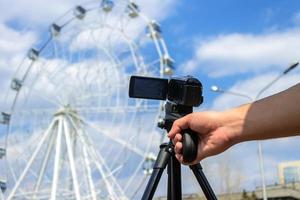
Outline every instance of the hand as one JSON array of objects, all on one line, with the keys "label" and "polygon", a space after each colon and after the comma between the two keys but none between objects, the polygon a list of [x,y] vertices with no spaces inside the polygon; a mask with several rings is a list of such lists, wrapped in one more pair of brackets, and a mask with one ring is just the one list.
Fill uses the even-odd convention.
[{"label": "hand", "polygon": [[[224,113],[212,112],[199,112],[197,113],[193,113],[179,119],[174,122],[172,128],[168,134],[168,137],[173,140],[175,147],[175,156],[181,163],[186,164],[195,164],[207,157],[218,154],[224,151],[234,144],[231,136],[234,135],[234,128],[230,126],[224,126],[228,120],[224,115]],[[189,128],[198,134],[199,142],[198,147],[198,151],[196,160],[191,163],[183,163],[182,148],[182,131]]]},{"label": "hand", "polygon": [[235,144],[246,141],[267,139],[283,137],[300,135],[300,109],[299,105],[300,97],[300,83],[288,89],[279,93],[252,103],[243,105],[224,112],[203,112],[193,113],[186,116],[175,121],[168,135],[173,140],[175,147],[175,154],[178,160],[183,164],[182,151],[182,137],[181,133],[185,130],[189,128],[195,132],[198,136],[199,140],[197,157],[196,160],[191,163],[184,163],[187,164],[195,164],[206,157],[218,154],[224,151]]}]

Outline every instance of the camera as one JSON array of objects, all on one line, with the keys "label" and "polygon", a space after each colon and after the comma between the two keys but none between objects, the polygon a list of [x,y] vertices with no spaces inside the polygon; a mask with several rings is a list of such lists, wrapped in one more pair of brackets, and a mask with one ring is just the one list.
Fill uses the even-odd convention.
[{"label": "camera", "polygon": [[[162,100],[166,100],[165,109],[165,118],[158,122],[158,127],[170,131],[174,121],[184,116],[193,112],[193,107],[199,106],[203,101],[202,90],[202,86],[201,82],[197,79],[190,76],[166,79],[162,78],[147,77],[141,76],[131,76],[129,88],[129,97],[136,98],[151,99]],[[188,129],[182,131],[182,139],[183,147],[182,151],[184,162],[192,162],[197,157],[198,137],[192,130]],[[171,147],[173,142],[170,142]]]},{"label": "camera", "polygon": [[[165,114],[164,118],[159,120],[157,127],[170,131],[175,121],[193,112],[193,107],[199,106],[203,102],[202,89],[202,85],[200,81],[192,76],[187,76],[176,78],[173,77],[169,79],[140,76],[131,76],[129,88],[129,97],[134,98],[166,100],[164,108]],[[167,168],[168,180],[168,199],[182,199],[181,182],[181,170],[179,161],[176,159],[175,150],[175,146],[171,140],[167,143],[160,144],[160,150],[154,165],[152,173],[141,200],[150,200],[153,198],[154,194],[164,170]],[[192,129],[188,128],[180,131],[182,144],[182,148],[180,154],[182,154],[183,162],[187,163],[191,163],[196,160],[198,153],[198,148],[200,139],[199,134],[195,132]],[[206,178],[202,170],[200,163],[191,165],[190,168],[193,172],[207,199],[211,200],[215,200],[217,199]]]},{"label": "camera", "polygon": [[175,104],[179,105],[195,107],[200,105],[203,101],[202,90],[202,86],[201,82],[197,79],[192,77],[193,76],[176,77],[168,79],[160,78],[149,77],[139,76],[131,76],[130,80],[129,91],[129,97],[137,98],[150,99],[163,100],[167,100]]}]

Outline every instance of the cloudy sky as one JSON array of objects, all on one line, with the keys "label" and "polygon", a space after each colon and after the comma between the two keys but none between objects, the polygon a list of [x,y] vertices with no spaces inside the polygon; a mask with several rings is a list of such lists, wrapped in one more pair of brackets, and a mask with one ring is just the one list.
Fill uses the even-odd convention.
[{"label": "cloudy sky", "polygon": [[[191,74],[197,77],[203,82],[205,101],[201,109],[224,110],[248,102],[248,99],[227,94],[218,94],[210,91],[211,85],[216,85],[225,90],[241,93],[253,98],[266,85],[280,74],[293,62],[300,59],[300,4],[299,0],[291,1],[238,1],[234,0],[218,1],[193,1],[181,2],[174,7],[175,12],[162,22],[171,52],[177,62],[177,74]],[[210,158],[204,161],[210,164],[220,162],[227,157],[233,170],[237,162],[241,163],[243,170],[243,187],[254,187],[260,185],[256,141],[238,145],[226,153],[218,157]],[[300,159],[297,145],[300,139],[296,138],[290,139],[271,140],[263,142],[263,147],[267,184],[278,182],[277,171],[277,164],[280,162]],[[287,88],[299,82],[300,78],[300,68],[292,71],[281,79],[261,96],[267,96]]]},{"label": "cloudy sky", "polygon": [[[229,0],[219,1],[213,0],[209,1],[197,0],[182,1],[176,0],[145,0],[143,1],[136,1],[141,7],[142,12],[155,19],[161,24],[165,41],[176,66],[176,75],[192,75],[200,79],[204,86],[204,92],[205,102],[200,109],[224,110],[248,102],[247,98],[238,97],[226,94],[218,94],[210,91],[211,85],[217,85],[223,89],[244,94],[252,98],[267,84],[279,75],[293,62],[300,59],[300,0],[283,1],[260,0],[247,1]],[[0,0],[0,65],[1,89],[8,87],[8,81],[27,51],[32,45],[48,28],[49,24],[66,11],[83,2],[79,0]],[[219,168],[225,161],[234,172],[235,167],[232,163],[239,162],[242,173],[241,187],[252,189],[260,184],[256,141],[238,145],[223,155],[207,159],[204,163],[206,167],[211,168],[207,170],[207,174],[213,174],[213,170],[223,171]],[[300,141],[297,137],[292,139],[284,139],[272,140],[263,142],[266,177],[268,185],[278,181],[277,174],[277,164],[284,161],[299,160],[300,151],[297,146]],[[261,96],[266,96],[285,89],[299,82],[300,78],[300,67],[282,78]],[[218,177],[213,177],[211,181],[215,181]]]}]

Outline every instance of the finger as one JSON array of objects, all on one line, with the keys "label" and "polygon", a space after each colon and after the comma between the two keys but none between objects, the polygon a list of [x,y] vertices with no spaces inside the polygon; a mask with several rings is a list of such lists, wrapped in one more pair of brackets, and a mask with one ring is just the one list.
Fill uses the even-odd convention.
[{"label": "finger", "polygon": [[179,119],[175,120],[170,131],[169,130],[168,137],[170,138],[174,138],[176,134],[181,132],[182,130],[190,128],[189,127],[189,122],[191,115],[189,115],[191,114],[187,115]]},{"label": "finger", "polygon": [[175,154],[175,156],[180,163],[183,163],[183,158],[182,154]]},{"label": "finger", "polygon": [[174,144],[178,143],[176,142],[181,142],[182,140],[182,134],[176,134],[173,140]]},{"label": "finger", "polygon": [[182,143],[181,142],[177,142],[175,145],[174,149],[176,154],[181,154],[182,152]]},{"label": "finger", "polygon": [[[182,164],[185,165],[192,165],[189,163],[187,163],[183,161],[183,155],[181,154],[175,154],[176,159]],[[195,164],[197,163],[196,161]]]}]

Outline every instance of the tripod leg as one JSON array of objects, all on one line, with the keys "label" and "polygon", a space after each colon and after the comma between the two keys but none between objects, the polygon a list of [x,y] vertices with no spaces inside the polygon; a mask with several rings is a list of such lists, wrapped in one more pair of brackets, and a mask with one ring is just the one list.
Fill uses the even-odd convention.
[{"label": "tripod leg", "polygon": [[198,182],[201,187],[203,192],[205,195],[206,199],[211,200],[217,200],[217,199],[211,187],[202,170],[202,167],[199,162],[198,164],[194,165],[191,165],[190,167],[194,174]]},{"label": "tripod leg", "polygon": [[167,165],[170,159],[172,154],[172,149],[170,152],[170,148],[168,144],[167,143],[165,144],[160,145],[160,151],[159,153],[156,161],[153,168],[153,172],[150,178],[143,195],[142,198],[142,200],[151,200],[153,197],[163,172]]},{"label": "tripod leg", "polygon": [[171,157],[170,158],[168,165],[168,200],[182,200],[181,180],[181,165],[176,158],[173,153]]}]

